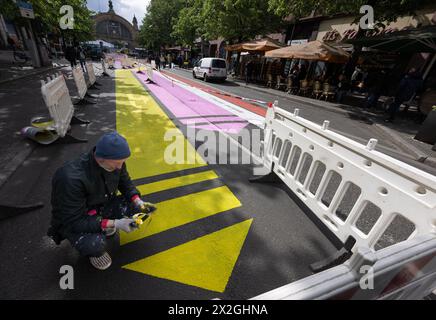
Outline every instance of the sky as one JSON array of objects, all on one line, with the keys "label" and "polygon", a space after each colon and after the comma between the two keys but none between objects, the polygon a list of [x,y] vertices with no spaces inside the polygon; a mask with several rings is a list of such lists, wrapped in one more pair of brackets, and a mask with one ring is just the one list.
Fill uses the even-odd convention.
[{"label": "sky", "polygon": [[[121,16],[130,22],[132,22],[134,15],[135,15],[138,21],[138,26],[141,26],[143,18],[145,14],[147,5],[149,4],[150,0],[112,0],[113,5],[115,13]],[[91,10],[98,12],[108,12],[108,0],[87,0],[87,7]]]}]

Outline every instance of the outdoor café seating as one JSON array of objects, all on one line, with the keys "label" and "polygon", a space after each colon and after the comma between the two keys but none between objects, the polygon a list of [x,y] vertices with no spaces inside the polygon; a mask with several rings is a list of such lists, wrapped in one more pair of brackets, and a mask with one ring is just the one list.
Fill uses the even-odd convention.
[{"label": "outdoor caf\u00e9 seating", "polygon": [[313,87],[312,93],[312,97],[316,99],[319,99],[322,93],[323,93],[322,86],[320,81],[315,81]]},{"label": "outdoor caf\u00e9 seating", "polygon": [[311,89],[309,83],[310,82],[306,79],[302,80],[300,80],[300,87],[298,92],[298,96],[299,95],[307,96]]},{"label": "outdoor caf\u00e9 seating", "polygon": [[285,88],[287,87],[287,83],[284,80],[286,79],[280,75],[277,75],[276,79],[277,79],[275,88],[278,90],[282,90],[280,89]]},{"label": "outdoor caf\u00e9 seating", "polygon": [[288,94],[295,94],[298,90],[298,86],[296,86],[295,81],[289,76],[287,79],[287,85],[286,90]]},{"label": "outdoor caf\u00e9 seating", "polygon": [[323,84],[323,91],[320,98],[321,98],[325,97],[325,101],[328,101],[331,97],[332,99],[334,98],[336,94],[335,87],[326,82],[326,83]]}]

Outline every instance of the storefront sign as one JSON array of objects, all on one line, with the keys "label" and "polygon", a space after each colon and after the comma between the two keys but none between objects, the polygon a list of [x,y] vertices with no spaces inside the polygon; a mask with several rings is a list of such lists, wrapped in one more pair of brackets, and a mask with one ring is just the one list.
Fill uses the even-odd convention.
[{"label": "storefront sign", "polygon": [[296,40],[288,41],[288,45],[293,45],[304,44],[308,42],[308,39],[298,39],[300,40]]},{"label": "storefront sign", "polygon": [[[324,41],[337,42],[345,40],[354,39],[356,36],[358,31],[355,29],[348,29],[344,31],[342,35],[336,30],[334,29],[335,30],[328,31],[324,36],[322,39]],[[369,30],[364,33],[365,37],[372,37],[379,36],[399,31],[401,31],[397,28],[385,28],[387,29],[373,30]]]},{"label": "storefront sign", "polygon": [[17,1],[17,4],[20,11],[22,17],[33,19],[35,18],[32,4],[24,1]]}]

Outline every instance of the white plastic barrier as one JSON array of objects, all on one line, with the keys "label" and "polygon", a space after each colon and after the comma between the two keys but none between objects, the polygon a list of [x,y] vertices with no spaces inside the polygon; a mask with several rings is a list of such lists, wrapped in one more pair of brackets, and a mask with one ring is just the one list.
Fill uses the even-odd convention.
[{"label": "white plastic barrier", "polygon": [[436,287],[436,237],[427,234],[392,246],[376,252],[360,247],[352,258],[344,264],[278,288],[255,297],[251,300],[311,300],[316,299],[349,300],[371,300],[375,299],[386,300],[393,300],[420,299],[431,294]]},{"label": "white plastic barrier", "polygon": [[146,67],[146,72],[148,79],[148,80],[153,81],[153,69],[151,65],[149,64],[147,64]]},{"label": "white plastic barrier", "polygon": [[73,76],[78,92],[79,97],[81,100],[84,99],[85,96],[87,91],[87,86],[82,69],[78,66],[77,65],[74,69],[73,67]]},{"label": "white plastic barrier", "polygon": [[87,74],[88,72],[88,77],[90,82],[90,86],[94,85],[95,81],[96,83],[96,78],[94,70],[93,64],[89,62],[87,62],[86,64]]},{"label": "white plastic barrier", "polygon": [[273,171],[335,235],[344,243],[350,235],[357,240],[352,252],[358,247],[367,247],[375,250],[379,250],[396,243],[421,235],[436,234],[436,177],[384,154],[374,150],[377,141],[373,139],[365,146],[334,132],[329,130],[327,121],[321,126],[306,120],[298,116],[298,109],[291,113],[279,108],[276,101],[273,107],[268,109],[265,124],[264,165]]},{"label": "white plastic barrier", "polygon": [[74,109],[64,77],[58,74],[52,77],[52,79],[48,78],[47,81],[41,80],[42,85],[41,90],[44,101],[54,122],[51,129],[54,129],[60,137],[65,137],[69,128],[71,120],[74,114]]}]

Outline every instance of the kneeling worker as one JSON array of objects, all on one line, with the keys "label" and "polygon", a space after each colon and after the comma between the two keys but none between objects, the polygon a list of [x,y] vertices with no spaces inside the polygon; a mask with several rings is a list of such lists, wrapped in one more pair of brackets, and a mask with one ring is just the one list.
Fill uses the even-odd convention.
[{"label": "kneeling worker", "polygon": [[[51,197],[52,211],[51,225],[48,234],[58,244],[66,238],[81,255],[90,257],[90,262],[96,269],[103,270],[109,268],[112,262],[111,258],[105,250],[106,238],[115,234],[117,229],[130,232],[137,227],[135,220],[130,217],[139,211],[144,212],[150,212],[156,209],[153,204],[144,202],[140,198],[140,193],[133,184],[127,171],[125,162],[130,155],[130,151],[127,141],[115,131],[102,136],[93,150],[67,163],[56,171],[52,181],[52,193]],[[119,189],[121,196],[115,195]]]}]

